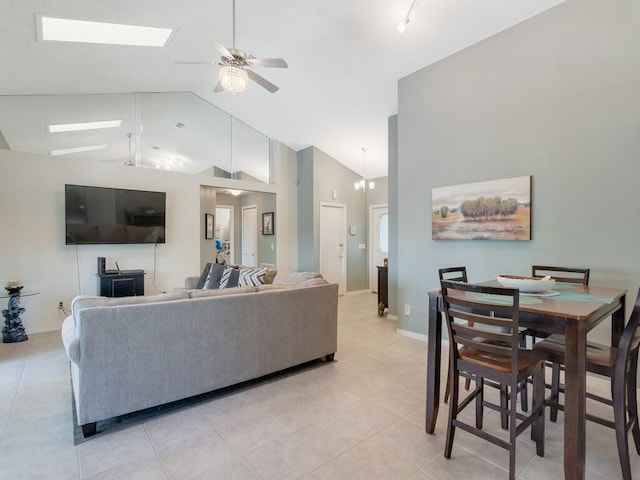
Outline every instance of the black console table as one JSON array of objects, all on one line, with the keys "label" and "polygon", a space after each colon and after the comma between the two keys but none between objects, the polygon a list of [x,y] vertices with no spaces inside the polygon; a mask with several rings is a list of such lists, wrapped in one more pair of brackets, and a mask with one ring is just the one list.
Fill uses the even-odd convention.
[{"label": "black console table", "polygon": [[384,310],[389,307],[388,302],[388,267],[384,266],[377,266],[378,274],[378,315],[381,316],[384,314]]},{"label": "black console table", "polygon": [[108,271],[104,273],[98,274],[98,292],[99,296],[116,297],[144,295],[144,270],[121,270],[117,271]]}]

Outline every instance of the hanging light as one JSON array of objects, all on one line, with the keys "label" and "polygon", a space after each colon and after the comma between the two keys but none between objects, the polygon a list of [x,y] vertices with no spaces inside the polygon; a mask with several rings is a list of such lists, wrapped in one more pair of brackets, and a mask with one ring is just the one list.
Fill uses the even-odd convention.
[{"label": "hanging light", "polygon": [[247,89],[248,81],[248,75],[246,71],[239,66],[233,65],[225,65],[220,68],[219,73],[219,79],[220,83],[224,89],[232,93],[239,93],[244,91]]},{"label": "hanging light", "polygon": [[405,17],[402,22],[401,22],[397,25],[397,29],[399,33],[403,33],[407,27],[410,21],[410,15],[413,8],[417,0],[413,0],[413,1]]},{"label": "hanging light", "polygon": [[362,179],[354,183],[354,187],[356,191],[361,191],[363,192],[367,190],[373,190],[375,187],[375,182],[371,181],[367,182],[364,177],[365,169],[365,154],[367,150],[364,146],[360,149],[363,153],[363,175]]}]

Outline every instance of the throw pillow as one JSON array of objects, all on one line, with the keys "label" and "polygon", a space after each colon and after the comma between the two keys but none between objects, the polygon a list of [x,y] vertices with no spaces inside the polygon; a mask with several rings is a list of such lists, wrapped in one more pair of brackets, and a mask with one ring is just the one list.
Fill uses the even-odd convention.
[{"label": "throw pillow", "polygon": [[220,289],[236,287],[238,286],[239,270],[233,267],[229,266],[225,266],[220,283]]},{"label": "throw pillow", "polygon": [[221,288],[221,281],[225,270],[225,266],[221,264],[215,263],[211,265],[209,275],[204,285],[203,289],[217,289]]},{"label": "throw pillow", "polygon": [[238,286],[259,286],[263,284],[267,268],[240,268],[239,273]]},{"label": "throw pillow", "polygon": [[197,289],[202,289],[209,278],[211,266],[213,264],[209,261],[204,268],[196,286]]}]

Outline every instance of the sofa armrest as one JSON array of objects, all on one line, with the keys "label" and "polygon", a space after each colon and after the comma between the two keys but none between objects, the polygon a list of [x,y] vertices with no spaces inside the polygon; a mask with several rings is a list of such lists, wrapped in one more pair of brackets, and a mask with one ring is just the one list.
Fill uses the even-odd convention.
[{"label": "sofa armrest", "polygon": [[189,290],[191,289],[195,289],[197,286],[200,276],[187,276],[185,279],[185,289]]},{"label": "sofa armrest", "polygon": [[73,317],[69,315],[65,320],[62,327],[61,334],[62,339],[67,356],[72,362],[78,364],[80,360],[80,340],[76,328]]}]

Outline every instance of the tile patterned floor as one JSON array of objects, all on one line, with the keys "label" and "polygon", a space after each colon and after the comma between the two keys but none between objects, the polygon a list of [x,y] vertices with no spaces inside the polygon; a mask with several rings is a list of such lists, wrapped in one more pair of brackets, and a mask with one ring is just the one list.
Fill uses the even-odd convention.
[{"label": "tile patterned floor", "polygon": [[[445,406],[434,436],[424,433],[424,404],[426,381],[426,343],[396,334],[396,322],[376,316],[376,297],[363,292],[339,298],[339,345],[335,363],[319,363],[297,371],[229,391],[223,395],[113,431],[107,431],[74,447],[68,366],[58,332],[31,335],[30,341],[18,344],[0,344],[0,478],[9,480],[188,479],[280,480],[285,479],[319,480],[393,479],[429,480],[462,477],[466,479],[505,478],[508,460],[504,451],[459,430],[450,461],[443,458]],[[517,460],[518,477],[527,480],[562,479],[563,415],[557,424],[547,422],[546,457],[536,457],[535,449],[525,433],[519,441]],[[587,466],[589,479],[621,478],[613,431],[588,422]],[[485,422],[486,427],[499,432],[499,420],[495,414]],[[640,471],[640,457],[632,453],[632,471]],[[590,385],[607,389],[604,384],[589,378]]]}]

